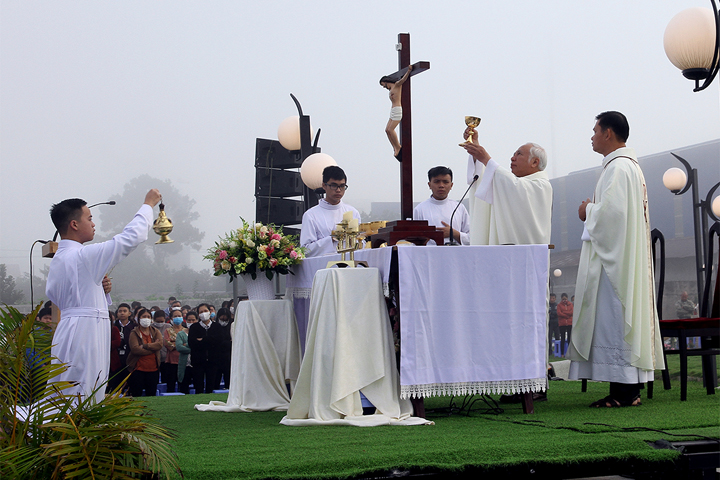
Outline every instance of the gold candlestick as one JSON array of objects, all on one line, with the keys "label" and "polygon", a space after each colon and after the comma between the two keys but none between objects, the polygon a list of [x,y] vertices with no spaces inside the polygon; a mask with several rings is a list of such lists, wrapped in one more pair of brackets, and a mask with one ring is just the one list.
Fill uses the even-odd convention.
[{"label": "gold candlestick", "polygon": [[[333,229],[332,236],[338,240],[337,252],[341,254],[341,260],[328,262],[326,269],[336,265],[340,268],[353,268],[361,265],[367,267],[369,265],[364,261],[354,261],[354,251],[362,248],[362,242],[358,241],[360,234],[358,230],[358,222],[350,216],[350,218],[344,218],[337,226],[336,230]],[[346,254],[349,254],[350,258],[346,260]]]}]

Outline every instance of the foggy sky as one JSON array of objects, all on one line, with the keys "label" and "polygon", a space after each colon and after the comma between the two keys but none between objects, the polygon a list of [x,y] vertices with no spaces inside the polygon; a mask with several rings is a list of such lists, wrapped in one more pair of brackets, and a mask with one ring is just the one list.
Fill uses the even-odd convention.
[{"label": "foggy sky", "polygon": [[[703,92],[692,93],[692,85],[666,58],[662,44],[663,29],[676,13],[693,6],[709,7],[704,0],[651,0],[475,2],[433,1],[358,2],[138,1],[1,1],[0,8],[0,262],[27,270],[30,245],[36,239],[49,239],[54,231],[47,212],[51,204],[69,197],[81,197],[92,203],[106,200],[131,179],[145,173],[166,180],[196,200],[206,249],[222,233],[239,225],[239,217],[254,218],[254,138],[276,138],[277,125],[287,116],[298,114],[289,94],[297,96],[315,128],[321,128],[320,146],[348,173],[347,202],[369,213],[371,201],[399,201],[399,167],[384,132],[391,103],[377,79],[397,70],[397,33],[410,32],[412,61],[429,61],[432,69],[412,78],[414,174],[414,197],[417,202],[428,196],[426,170],[442,163],[456,172],[455,199],[463,193],[466,159],[460,147],[465,115],[481,115],[480,141],[503,166],[519,145],[532,141],[548,149],[548,172],[552,178],[600,164],[601,158],[589,148],[595,114],[614,109],[627,114],[631,128],[628,144],[643,156],[720,137],[719,81]],[[193,268],[209,268],[199,252],[191,251]],[[36,272],[47,259],[36,260]]]}]

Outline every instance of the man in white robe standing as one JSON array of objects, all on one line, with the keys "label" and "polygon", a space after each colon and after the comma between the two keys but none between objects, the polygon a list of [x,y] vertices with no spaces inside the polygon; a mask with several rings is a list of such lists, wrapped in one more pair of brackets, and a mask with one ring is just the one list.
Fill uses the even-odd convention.
[{"label": "man in white robe standing", "polygon": [[[528,143],[519,147],[511,158],[510,171],[500,166],[479,143],[477,132],[469,126],[465,132],[466,140],[472,132],[472,143],[462,145],[470,155],[468,159],[468,184],[471,184],[470,207],[470,244],[475,245],[508,245],[549,244],[551,239],[551,226],[553,191],[546,172],[547,154],[542,147],[534,143]],[[515,403],[520,401],[520,395],[502,395],[500,401],[507,403]],[[543,401],[547,399],[547,392],[538,392],[533,395],[533,401]],[[549,308],[549,301],[546,296],[546,312]]]},{"label": "man in white robe standing", "polygon": [[110,366],[110,333],[111,325],[108,314],[108,300],[101,284],[107,272],[148,238],[148,230],[152,222],[152,209],[160,200],[161,196],[157,189],[152,189],[146,195],[144,204],[122,232],[106,242],[88,245],[82,245],[94,239],[94,225],[91,212],[82,199],[68,199],[54,205],[51,210],[51,218],[61,237],[58,248],[50,264],[46,287],[46,295],[60,309],[61,318],[53,337],[52,355],[69,367],[57,380],[74,382],[75,386],[63,391],[69,395],[79,395],[83,398],[89,397],[96,388],[95,401],[99,402],[104,398],[105,390],[103,383],[107,380]]},{"label": "man in white robe standing", "polygon": [[353,217],[360,221],[360,214],[355,208],[341,201],[347,188],[347,176],[339,166],[328,166],[323,171],[323,182],[322,186],[326,193],[325,198],[320,200],[318,204],[303,213],[300,240],[301,245],[307,249],[306,256],[311,257],[337,253],[337,240],[332,237],[332,232],[343,219],[343,214],[349,211],[353,212]]},{"label": "man in white robe standing", "polygon": [[608,396],[589,405],[597,408],[641,405],[639,383],[653,381],[655,369],[663,369],[662,344],[655,301],[649,218],[645,180],[633,150],[625,145],[630,131],[627,118],[619,112],[610,111],[597,115],[592,140],[593,151],[603,155],[603,169],[595,189],[594,198],[581,202],[578,213],[585,226],[576,286],[576,300],[573,319],[573,332],[569,352],[571,363],[569,378],[574,379],[588,379],[611,382]]},{"label": "man in white robe standing", "polygon": [[430,197],[416,206],[413,212],[413,220],[427,220],[429,225],[434,226],[439,230],[443,231],[445,243],[449,241],[451,228],[450,223],[452,217],[453,240],[463,245],[470,245],[470,235],[469,216],[465,207],[454,200],[447,198],[453,186],[453,174],[450,168],[443,166],[432,167],[428,172],[428,185],[432,193]]},{"label": "man in white robe standing", "polygon": [[468,162],[468,184],[475,183],[471,188],[470,203],[470,241],[471,245],[538,244],[549,244],[551,237],[551,222],[553,191],[546,171],[547,157],[544,149],[532,142],[519,147],[512,157],[509,171],[499,165],[478,142],[478,135],[474,129],[468,128],[465,133],[466,139],[472,131],[472,143],[462,145],[470,155]]}]

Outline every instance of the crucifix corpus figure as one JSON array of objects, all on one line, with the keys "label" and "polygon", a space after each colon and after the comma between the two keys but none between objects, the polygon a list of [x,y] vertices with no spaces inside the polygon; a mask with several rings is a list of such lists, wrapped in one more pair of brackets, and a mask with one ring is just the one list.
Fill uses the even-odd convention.
[{"label": "crucifix corpus figure", "polygon": [[402,161],[401,150],[402,148],[397,134],[395,130],[402,119],[402,105],[401,101],[402,85],[409,77],[412,70],[412,65],[409,65],[407,70],[400,80],[394,81],[391,76],[383,76],[379,82],[381,86],[389,90],[389,96],[392,105],[388,122],[386,126],[385,131],[393,148],[393,154],[398,161]]}]

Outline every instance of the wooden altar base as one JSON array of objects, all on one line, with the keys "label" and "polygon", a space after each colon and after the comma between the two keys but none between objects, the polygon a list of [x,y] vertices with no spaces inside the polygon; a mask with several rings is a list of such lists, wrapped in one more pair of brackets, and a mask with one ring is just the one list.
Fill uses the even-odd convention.
[{"label": "wooden altar base", "polygon": [[368,237],[372,248],[379,248],[384,242],[388,246],[396,245],[398,241],[404,240],[417,245],[426,245],[429,240],[433,240],[438,245],[444,245],[444,237],[442,231],[437,230],[434,226],[430,226],[426,220],[398,220],[387,223],[385,228],[379,229],[378,233]]}]

